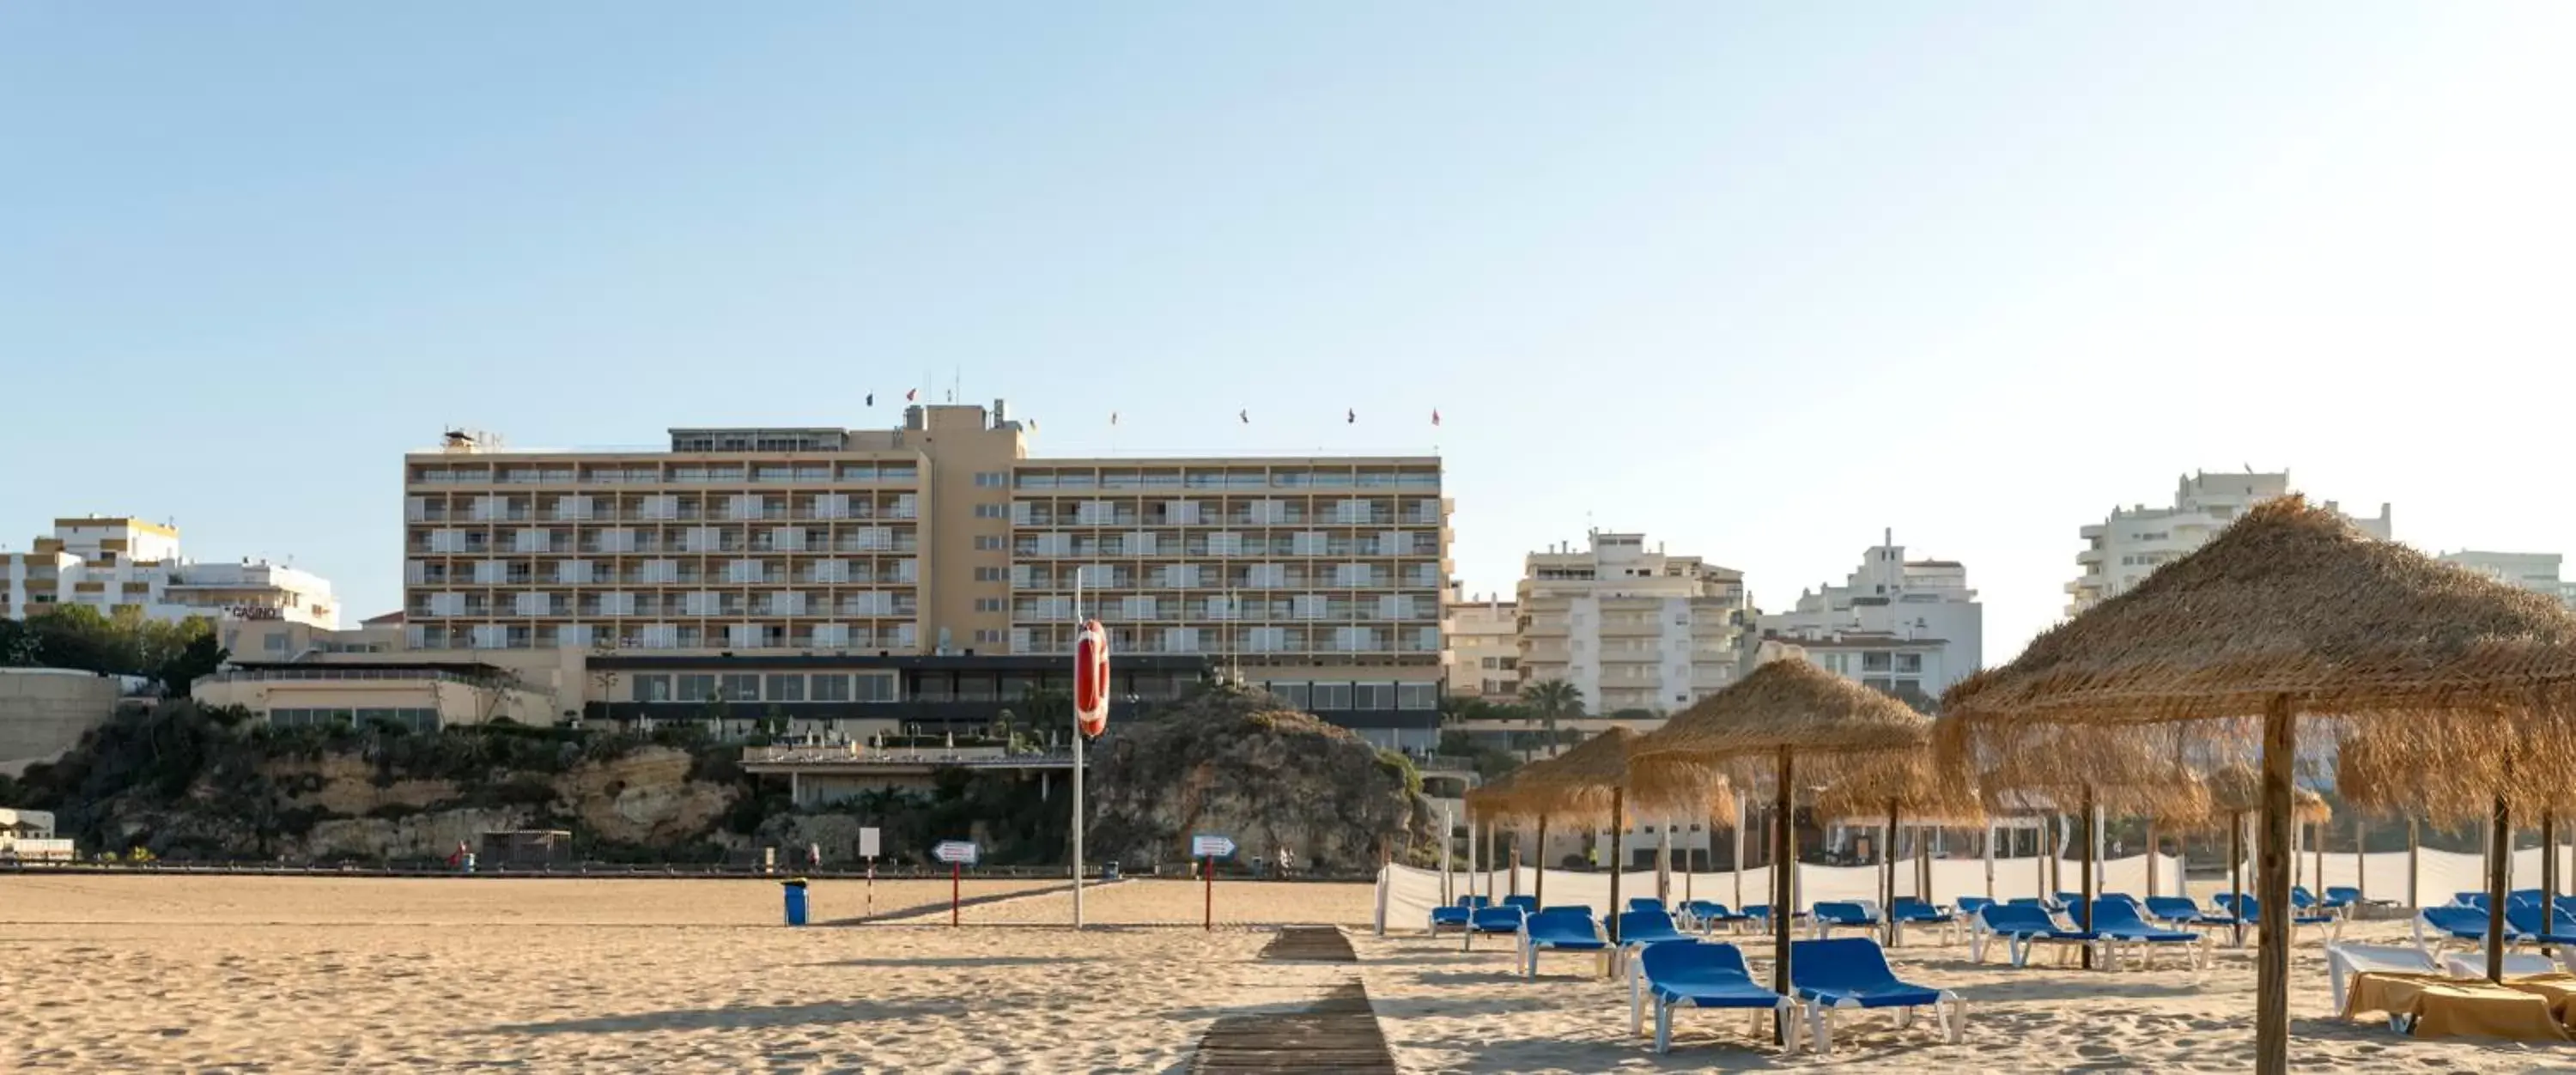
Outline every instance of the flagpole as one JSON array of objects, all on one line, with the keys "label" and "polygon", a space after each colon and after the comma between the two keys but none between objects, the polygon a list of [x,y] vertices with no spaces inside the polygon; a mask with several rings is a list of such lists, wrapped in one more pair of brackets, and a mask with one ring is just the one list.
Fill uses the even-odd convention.
[{"label": "flagpole", "polygon": [[[1073,877],[1073,926],[1079,931],[1084,925],[1083,883],[1084,879],[1084,741],[1079,704],[1074,715],[1072,767],[1072,808],[1071,831]],[[1081,622],[1082,570],[1077,565],[1074,605],[1074,622],[1078,629]],[[1076,679],[1082,672],[1076,668]]]}]

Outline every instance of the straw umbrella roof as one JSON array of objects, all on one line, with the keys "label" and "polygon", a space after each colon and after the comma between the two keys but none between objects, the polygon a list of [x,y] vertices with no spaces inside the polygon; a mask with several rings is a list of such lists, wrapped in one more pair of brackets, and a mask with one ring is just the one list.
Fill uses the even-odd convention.
[{"label": "straw umbrella roof", "polygon": [[1468,790],[1462,798],[1469,818],[1506,824],[1523,820],[1523,816],[1513,809],[1513,787],[1516,779],[1523,770],[1516,769]]},{"label": "straw umbrella roof", "polygon": [[1818,794],[1815,809],[1825,816],[1853,818],[1880,818],[1893,808],[1903,817],[1959,824],[1982,824],[1986,809],[1975,788],[1956,774],[1936,767],[1927,749],[1881,755],[1854,764]]},{"label": "straw umbrella roof", "polygon": [[1945,693],[1943,711],[1975,721],[2018,720],[2136,723],[2258,716],[2275,696],[2290,695],[2302,711],[2337,714],[2442,712],[2485,715],[2531,707],[2538,696],[2576,697],[2576,616],[2555,600],[2440,562],[2402,545],[2370,539],[2337,514],[2291,495],[2259,505],[2198,551],[2160,568],[2136,587],[2039,636],[2013,663],[1973,675]]},{"label": "straw umbrella roof", "polygon": [[[2213,821],[2221,821],[2228,816],[2240,814],[2258,814],[2262,811],[2260,775],[2249,765],[2239,763],[2226,766],[2206,775]],[[2300,823],[2322,824],[2332,819],[2333,812],[2320,793],[2304,787],[2293,787],[2293,819]]]},{"label": "straw umbrella roof", "polygon": [[[2335,513],[2291,495],[2257,506],[2201,549],[2154,572],[2138,586],[2043,634],[2010,664],[1973,675],[1947,691],[1938,734],[1940,754],[1948,763],[1999,756],[2028,725],[2086,725],[2107,745],[2126,727],[2159,748],[2176,740],[2152,733],[2157,724],[2198,721],[2188,732],[2205,755],[2248,757],[2258,753],[2259,718],[2275,698],[2287,698],[2295,712],[2328,718],[2326,733],[2340,736],[2357,717],[2402,717],[2372,723],[2385,748],[2419,760],[2441,754],[2461,759],[2451,775],[2481,789],[2565,787],[2576,764],[2568,751],[2530,751],[2508,771],[2503,761],[2535,737],[2567,741],[2566,716],[2576,708],[2576,617],[2556,601],[2437,561],[2404,546],[2368,538]],[[2066,768],[2116,768],[2120,760],[2101,751],[2066,751],[2053,761]]]},{"label": "straw umbrella roof", "polygon": [[1813,769],[1816,762],[1836,758],[1861,758],[1881,753],[1919,751],[1929,739],[1932,721],[1893,698],[1802,660],[1780,660],[1761,665],[1734,685],[1696,703],[1670,719],[1663,728],[1642,738],[1634,751],[1639,758],[1686,757],[1718,762],[1740,759],[1766,759],[1785,749],[1795,752],[1801,768],[1820,780],[1828,774]]},{"label": "straw umbrella roof", "polygon": [[1505,808],[1525,816],[1542,814],[1575,823],[1606,821],[1612,812],[1613,792],[1625,792],[1624,805],[1630,813],[1708,812],[1723,795],[1723,779],[1711,765],[1665,763],[1631,770],[1630,750],[1642,737],[1626,727],[1614,727],[1555,757],[1520,768],[1504,797]]},{"label": "straw umbrella roof", "polygon": [[[2179,739],[2171,725],[2145,730],[2032,725],[2012,727],[1987,738],[1987,765],[1977,782],[1992,809],[2072,811],[2087,799],[2111,816],[2144,817],[2166,824],[2195,825],[2205,821],[2211,813],[2211,793],[2199,776],[2180,763]],[[2080,767],[2065,764],[2070,755],[2086,758]]]},{"label": "straw umbrella roof", "polygon": [[2420,818],[2448,825],[2490,818],[2497,792],[2505,791],[2514,817],[2533,817],[2543,811],[2564,815],[2576,811],[2576,785],[2554,781],[2560,768],[2548,761],[2576,750],[2559,725],[2547,721],[2522,723],[2508,733],[2519,741],[2503,752],[2513,758],[2513,775],[2531,778],[2498,781],[2496,747],[2490,736],[2443,737],[2412,728],[2383,725],[2351,730],[2338,746],[2335,784],[2350,806],[2381,815]]}]

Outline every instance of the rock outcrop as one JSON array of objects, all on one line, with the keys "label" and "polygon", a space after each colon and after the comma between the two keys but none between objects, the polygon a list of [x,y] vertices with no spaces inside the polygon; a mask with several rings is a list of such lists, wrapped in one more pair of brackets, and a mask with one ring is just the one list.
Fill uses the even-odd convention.
[{"label": "rock outcrop", "polygon": [[1300,712],[1264,691],[1214,686],[1198,696],[1141,721],[1113,726],[1095,750],[1090,797],[1089,857],[1141,865],[1187,858],[1190,836],[1209,832],[1234,838],[1241,857],[1274,859],[1285,848],[1300,869],[1340,871],[1372,869],[1381,849],[1411,835],[1428,840],[1404,768],[1352,733]]}]

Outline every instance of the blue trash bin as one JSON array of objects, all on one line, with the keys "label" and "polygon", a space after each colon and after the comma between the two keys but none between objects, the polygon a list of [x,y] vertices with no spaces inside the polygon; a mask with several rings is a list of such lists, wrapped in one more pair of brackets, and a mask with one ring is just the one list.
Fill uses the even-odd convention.
[{"label": "blue trash bin", "polygon": [[785,925],[792,927],[801,927],[808,924],[808,900],[807,883],[803,878],[783,881]]}]

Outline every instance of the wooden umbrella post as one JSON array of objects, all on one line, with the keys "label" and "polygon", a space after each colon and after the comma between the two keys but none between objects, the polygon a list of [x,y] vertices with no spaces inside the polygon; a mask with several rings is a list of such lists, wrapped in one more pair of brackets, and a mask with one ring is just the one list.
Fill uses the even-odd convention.
[{"label": "wooden umbrella post", "polygon": [[2242,878],[2244,819],[2242,813],[2230,813],[2229,852],[2230,890],[2226,909],[2232,922],[2234,947],[2242,948],[2245,942],[2242,904],[2243,888]]},{"label": "wooden umbrella post", "polygon": [[2357,904],[2368,895],[2366,879],[2366,828],[2362,817],[2356,812],[2353,821],[2353,830],[2356,904],[2348,913],[2358,914]]},{"label": "wooden umbrella post", "polygon": [[1622,841],[1624,794],[1624,788],[1613,787],[1610,829],[1611,853],[1607,856],[1610,867],[1608,925],[1609,940],[1615,946],[1620,941],[1619,916],[1624,909],[1621,903],[1620,883],[1623,852]]},{"label": "wooden umbrella post", "polygon": [[[1790,921],[1795,853],[1792,823],[1794,766],[1793,752],[1785,746],[1778,751],[1776,773],[1771,922],[1774,936],[1774,991],[1783,996],[1793,996],[1790,983],[1791,965]],[[1785,1043],[1785,1014],[1775,1017],[1775,1043]]]},{"label": "wooden umbrella post", "polygon": [[2494,797],[2490,839],[2489,918],[2486,942],[2487,976],[2491,982],[2501,983],[2506,925],[2505,918],[2509,886],[2511,829],[2509,804],[2503,793]]},{"label": "wooden umbrella post", "polygon": [[1517,832],[1509,850],[1509,863],[1506,883],[1509,895],[1518,896],[1518,872],[1520,868],[1520,851],[1517,839]]},{"label": "wooden umbrella post", "polygon": [[[2274,695],[2266,705],[2262,761],[2262,826],[2258,851],[2258,915],[2256,1072],[2260,1075],[2287,1075],[2289,957],[2293,917],[2290,905],[2290,845],[2293,828],[2293,767],[2296,745],[2295,717],[2288,695]],[[2501,923],[2493,934],[2500,941]]]},{"label": "wooden umbrella post", "polygon": [[2410,909],[2420,908],[2419,890],[2419,866],[2420,836],[2418,820],[2410,817],[2407,823],[2407,887],[2406,902]]},{"label": "wooden umbrella post", "polygon": [[2160,850],[2153,818],[2146,822],[2145,834],[2146,854],[2146,881],[2147,895],[2151,898],[2158,896],[2158,875],[2160,871]]},{"label": "wooden umbrella post", "polygon": [[1538,867],[1534,872],[1533,900],[1544,907],[1544,881],[1547,870],[1546,845],[1547,829],[1547,818],[1544,813],[1537,818],[1535,853],[1538,859]]},{"label": "wooden umbrella post", "polygon": [[1895,849],[1898,820],[1898,808],[1891,799],[1884,843],[1881,849],[1884,881],[1883,886],[1884,898],[1881,909],[1888,937],[1888,948],[1898,947],[1900,942],[1896,915],[1892,911],[1895,895]]},{"label": "wooden umbrella post", "polygon": [[2558,889],[2558,857],[2554,812],[2544,810],[2541,815],[2541,845],[2543,852],[2541,872],[2542,910],[2541,920],[2544,929],[2550,929],[2555,920],[2556,896]]},{"label": "wooden umbrella post", "polygon": [[[2076,918],[2080,929],[2088,933],[2094,929],[2092,904],[2095,890],[2095,856],[2098,821],[2094,808],[2093,788],[2089,783],[2084,786],[2082,801],[2082,816],[2086,827],[2082,850],[2083,862],[2082,876],[2079,889],[2081,905],[2077,911]],[[2090,943],[2082,947],[2081,955],[2082,967],[2088,970],[2094,968],[2094,948]]]}]

